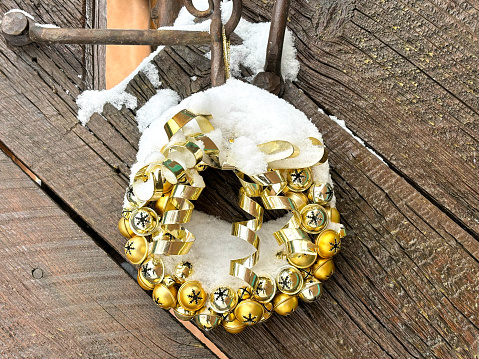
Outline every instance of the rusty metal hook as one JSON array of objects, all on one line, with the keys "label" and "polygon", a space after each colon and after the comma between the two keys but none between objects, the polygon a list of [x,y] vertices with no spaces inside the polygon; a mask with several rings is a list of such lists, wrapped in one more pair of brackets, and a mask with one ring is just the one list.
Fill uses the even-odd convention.
[{"label": "rusty metal hook", "polygon": [[197,9],[194,5],[192,1],[193,0],[184,0],[184,4],[188,12],[192,15],[199,18],[204,18],[208,17],[212,15],[214,11],[214,5],[213,0],[208,0],[208,9],[202,11]]}]

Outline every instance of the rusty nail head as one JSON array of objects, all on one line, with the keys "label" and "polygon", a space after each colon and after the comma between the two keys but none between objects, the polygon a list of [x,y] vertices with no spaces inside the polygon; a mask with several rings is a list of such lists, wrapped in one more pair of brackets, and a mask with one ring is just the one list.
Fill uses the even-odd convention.
[{"label": "rusty nail head", "polygon": [[12,12],[5,15],[2,20],[2,32],[5,34],[15,36],[20,35],[27,29],[28,25],[28,21],[27,17],[23,14],[19,12]]}]

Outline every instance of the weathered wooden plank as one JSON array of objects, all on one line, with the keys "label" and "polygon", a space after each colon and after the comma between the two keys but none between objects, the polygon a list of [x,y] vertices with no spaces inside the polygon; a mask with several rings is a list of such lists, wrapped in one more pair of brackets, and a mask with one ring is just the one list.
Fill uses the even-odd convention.
[{"label": "weathered wooden plank", "polygon": [[[372,1],[362,2],[343,0],[326,2],[298,0],[292,2],[288,25],[296,37],[296,45],[302,66],[296,84],[326,112],[345,120],[348,127],[372,148],[397,172],[449,214],[455,221],[475,235],[479,237],[479,172],[477,168],[479,122],[478,79],[477,53],[479,48],[477,39],[478,7],[467,1]],[[273,3],[254,0],[244,0],[246,17],[269,20]]]},{"label": "weathered wooden plank", "polygon": [[[411,357],[474,358],[479,349],[479,320],[477,313],[479,274],[479,243],[406,182],[326,116],[318,112],[317,106],[294,87],[287,87],[285,98],[306,113],[318,125],[331,152],[330,157],[335,190],[339,200],[338,208],[342,214],[342,220],[351,230],[336,261],[337,273],[325,285],[326,293],[321,300],[313,305],[304,305],[290,318],[276,318],[232,338],[219,331],[213,332],[207,336],[227,353],[242,351],[254,356],[281,358],[295,357],[353,358],[380,357],[406,358]],[[259,337],[265,338],[258,344]]]},{"label": "weathered wooden plank", "polygon": [[81,229],[17,166],[0,150],[0,254],[2,258],[0,293],[0,357],[7,357],[120,357],[155,356],[165,358],[191,357],[197,358],[216,357],[169,314],[154,307],[151,300],[123,270]]},{"label": "weathered wooden plank", "polygon": [[[318,113],[317,105],[307,100],[302,93],[290,88],[287,99],[316,120],[330,148],[334,179],[344,222],[354,234],[345,241],[343,253],[338,258],[338,274],[326,284],[327,293],[321,301],[311,306],[304,306],[291,318],[274,318],[264,325],[253,328],[238,336],[227,336],[220,331],[208,335],[232,357],[339,357],[343,358],[372,357],[474,357],[479,349],[477,341],[478,334],[477,309],[478,297],[477,260],[479,252],[476,241],[442,211],[441,199],[430,198],[428,190],[425,197],[392,170],[384,165],[330,120]],[[121,146],[120,137],[112,136],[115,143],[109,141],[109,127],[91,132],[71,124],[73,116],[61,119],[51,107],[57,106],[55,95],[41,100],[35,97],[36,91],[47,94],[44,82],[32,85],[26,94],[12,92],[8,85],[18,80],[9,74],[9,81],[0,86],[0,91],[22,99],[27,98],[26,102],[7,98],[4,114],[12,114],[19,109],[28,114],[36,113],[38,120],[19,115],[13,126],[0,116],[2,132],[0,138],[68,203],[99,233],[120,251],[124,241],[115,230],[122,189],[125,185],[124,174],[115,173],[115,151]],[[160,74],[164,82],[187,93],[186,83],[197,61],[186,52],[175,59],[177,77],[171,76],[171,72]],[[114,129],[123,117],[134,129],[130,112],[121,118],[111,110],[108,120]],[[34,139],[42,127],[48,128],[48,142],[56,138],[55,147]],[[331,91],[320,93],[331,101],[344,101],[344,94],[333,87]],[[27,63],[20,62],[17,66],[26,72],[25,78],[37,79]],[[330,37],[335,37],[334,31],[344,19],[333,17]],[[133,146],[136,134],[128,138],[122,133],[126,146]],[[7,73],[23,76],[14,65],[9,65]],[[322,92],[324,84],[317,84],[311,76],[309,84]],[[31,122],[20,134],[16,132],[17,125]],[[160,65],[169,69],[172,65],[166,57]],[[354,97],[357,108],[368,103]],[[123,148],[122,156],[130,156],[134,152]],[[24,49],[23,59],[28,59],[29,49]],[[330,69],[332,78],[342,73]],[[303,78],[298,86],[303,89],[306,82]],[[54,161],[48,160],[57,154],[62,154]],[[22,146],[37,146],[36,151]],[[297,30],[298,39],[305,35]],[[323,9],[315,15],[320,18]],[[61,139],[65,131],[68,138]],[[394,121],[384,118],[385,123]]]}]

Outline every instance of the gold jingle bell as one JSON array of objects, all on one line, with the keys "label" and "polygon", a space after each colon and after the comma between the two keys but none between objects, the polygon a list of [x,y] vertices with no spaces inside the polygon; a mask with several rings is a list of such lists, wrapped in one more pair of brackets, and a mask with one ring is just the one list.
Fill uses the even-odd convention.
[{"label": "gold jingle bell", "polygon": [[235,291],[229,287],[222,286],[215,289],[210,295],[210,304],[212,308],[215,312],[222,313],[228,312],[232,310],[236,305],[238,301],[238,297]]},{"label": "gold jingle bell", "polygon": [[234,311],[234,315],[239,321],[245,325],[253,325],[260,321],[263,316],[264,312],[264,308],[261,304],[256,301],[248,299],[239,303],[236,307]]},{"label": "gold jingle bell", "polygon": [[142,277],[152,284],[156,284],[160,283],[163,279],[164,275],[164,268],[163,261],[158,257],[153,257],[151,256],[145,260],[141,265],[140,269],[141,271]]},{"label": "gold jingle bell", "polygon": [[327,258],[331,257],[335,255],[340,251],[341,247],[341,241],[338,234],[334,231],[329,229],[325,230],[318,235],[316,239],[316,245],[318,246],[318,250],[319,256],[323,258]]},{"label": "gold jingle bell", "polygon": [[297,297],[288,295],[289,294],[282,293],[278,293],[273,300],[274,309],[277,313],[281,315],[286,316],[294,312],[296,309],[298,305],[298,301]]},{"label": "gold jingle bell", "polygon": [[318,233],[325,228],[328,223],[328,217],[326,212],[324,208],[317,204],[309,204],[303,208],[300,212],[301,218],[301,226],[306,232],[314,234]]},{"label": "gold jingle bell", "polygon": [[141,272],[141,268],[138,268],[137,275],[137,281],[140,286],[141,287],[146,290],[151,290],[154,288],[154,284],[153,284],[148,281],[143,277]]},{"label": "gold jingle bell", "polygon": [[124,247],[126,256],[129,261],[133,264],[139,264],[143,262],[146,258],[148,254],[148,242],[146,238],[142,236],[135,236],[128,240]]},{"label": "gold jingle bell", "polygon": [[249,286],[242,286],[244,287],[240,287],[237,292],[239,301],[251,298],[251,297],[253,294],[253,288]]},{"label": "gold jingle bell", "polygon": [[334,223],[340,223],[340,216],[339,212],[336,208],[328,206],[324,206],[325,209],[328,214],[330,221]]},{"label": "gold jingle bell", "polygon": [[276,281],[272,277],[268,276],[259,276],[256,284],[253,290],[253,298],[258,301],[263,303],[271,301],[276,293]]},{"label": "gold jingle bell", "polygon": [[235,318],[234,320],[230,321],[223,321],[222,324],[223,328],[228,332],[234,334],[241,333],[239,332],[243,331],[246,326],[246,325],[241,322],[237,319]]},{"label": "gold jingle bell", "polygon": [[313,266],[312,269],[314,277],[321,281],[324,281],[330,278],[333,274],[335,269],[334,264],[332,258],[327,258],[323,259],[319,259]]},{"label": "gold jingle bell", "polygon": [[308,204],[308,198],[305,194],[298,192],[293,192],[289,191],[284,194],[284,196],[290,199],[295,205],[297,211],[299,211],[305,206]]},{"label": "gold jingle bell", "polygon": [[195,314],[194,319],[195,322],[198,327],[199,328],[203,330],[208,331],[218,326],[221,322],[221,316],[216,313],[210,309],[205,309],[198,313],[199,314]]},{"label": "gold jingle bell", "polygon": [[310,168],[303,168],[299,169],[293,169],[287,170],[287,186],[291,191],[296,192],[302,192],[306,190],[312,185],[313,179],[312,172]]},{"label": "gold jingle bell", "polygon": [[155,230],[157,226],[158,220],[157,215],[155,211],[147,207],[139,208],[132,212],[129,221],[131,230],[138,235],[142,236],[146,236],[152,234]]},{"label": "gold jingle bell", "polygon": [[328,183],[315,182],[309,189],[308,193],[308,197],[311,202],[321,205],[325,205],[329,203],[333,197],[333,191],[331,185]]},{"label": "gold jingle bell", "polygon": [[263,322],[270,318],[274,311],[274,307],[272,303],[270,302],[266,303],[263,303],[264,311],[263,316],[260,321],[261,322]]},{"label": "gold jingle bell", "polygon": [[134,207],[135,208],[144,206],[147,202],[148,201],[142,201],[138,199],[134,193],[132,184],[127,189],[125,195],[125,197],[130,204],[129,208],[130,207]]},{"label": "gold jingle bell", "polygon": [[162,281],[162,282],[165,286],[169,288],[173,286],[177,283],[174,277],[170,275],[165,275]]},{"label": "gold jingle bell", "polygon": [[315,252],[313,253],[299,253],[287,258],[289,263],[293,265],[298,268],[307,268],[314,264],[317,258],[317,253]]},{"label": "gold jingle bell", "polygon": [[153,290],[152,295],[154,302],[159,306],[165,309],[168,309],[176,306],[177,301],[176,297],[177,293],[176,287],[173,286],[168,288],[165,284],[161,283],[154,286]]},{"label": "gold jingle bell", "polygon": [[178,282],[183,283],[184,283],[187,277],[191,274],[192,270],[192,264],[189,262],[185,261],[180,263],[175,267],[175,272],[174,276]]},{"label": "gold jingle bell", "polygon": [[299,293],[299,298],[306,302],[312,302],[318,299],[322,294],[322,284],[320,281],[313,277],[313,278],[308,279]]},{"label": "gold jingle bell", "polygon": [[203,307],[206,301],[207,296],[200,283],[196,281],[188,281],[183,284],[178,291],[178,301],[181,306],[186,309],[190,311],[196,311]]},{"label": "gold jingle bell", "polygon": [[278,290],[284,293],[291,295],[297,294],[303,286],[303,277],[300,271],[296,268],[292,266],[288,265],[280,268],[276,278]]},{"label": "gold jingle bell", "polygon": [[154,207],[157,213],[161,214],[162,215],[167,211],[176,209],[174,205],[170,202],[169,203],[170,196],[164,194],[163,196],[158,199],[155,203]]},{"label": "gold jingle bell", "polygon": [[121,217],[119,221],[118,226],[120,232],[124,237],[129,238],[130,238],[136,235],[135,234],[131,229],[129,223],[129,222],[126,218],[122,217]]},{"label": "gold jingle bell", "polygon": [[175,317],[182,321],[187,321],[191,320],[194,316],[195,315],[195,311],[191,311],[184,308],[179,304],[178,303],[174,309],[174,313]]}]

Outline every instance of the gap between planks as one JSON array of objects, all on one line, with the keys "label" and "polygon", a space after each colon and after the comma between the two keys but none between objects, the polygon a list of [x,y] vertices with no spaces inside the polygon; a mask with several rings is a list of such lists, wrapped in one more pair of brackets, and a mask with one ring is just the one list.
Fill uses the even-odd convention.
[{"label": "gap between planks", "polygon": [[[22,162],[6,147],[4,143],[0,141],[0,150],[4,153],[26,174],[41,188],[43,192],[65,212],[93,241],[100,248],[123,270],[136,282],[136,269],[130,263],[126,262],[118,252],[98,233],[91,227],[64,201],[33,172]],[[179,320],[173,313],[172,308],[168,313],[181,324],[209,349],[220,359],[228,359],[228,356],[224,353],[210,340],[192,323]],[[34,275],[35,268],[31,274]]]}]

